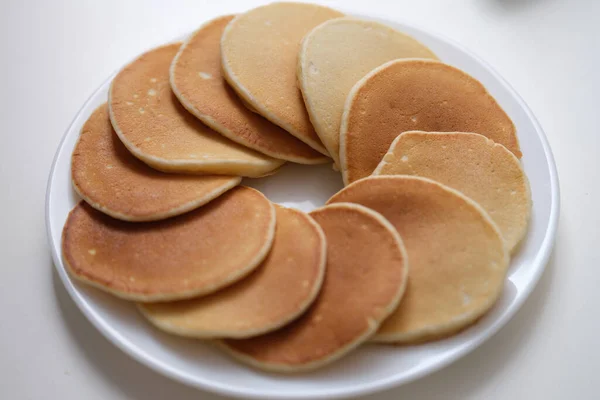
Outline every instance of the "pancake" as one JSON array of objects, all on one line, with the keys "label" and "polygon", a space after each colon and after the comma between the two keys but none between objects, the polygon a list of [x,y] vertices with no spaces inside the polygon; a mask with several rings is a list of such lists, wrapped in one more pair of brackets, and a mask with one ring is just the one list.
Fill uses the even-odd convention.
[{"label": "pancake", "polygon": [[408,266],[407,255],[399,235],[389,222],[377,213],[364,207],[351,204],[338,204],[314,210],[311,214],[324,231],[327,242],[327,264],[323,286],[319,295],[308,311],[295,321],[276,331],[249,339],[230,339],[222,342],[224,348],[236,358],[255,367],[278,372],[293,372],[317,368],[338,359],[368,339],[377,329],[381,322],[398,306],[406,285]]},{"label": "pancake", "polygon": [[154,49],[139,57],[119,72],[112,82],[109,95],[109,105],[111,122],[120,139],[132,154],[153,168],[166,172],[176,172],[233,175],[252,177],[261,176],[279,167],[284,162],[266,156],[235,143],[218,134],[199,121],[182,106],[170,89],[169,78],[170,65],[180,46],[179,42]]},{"label": "pancake", "polygon": [[258,269],[241,281],[209,296],[169,303],[148,303],[140,305],[140,309],[152,324],[165,331],[179,335],[200,338],[242,338],[259,335],[276,329],[290,322],[304,312],[315,299],[321,287],[325,270],[326,252],[326,244],[323,232],[313,219],[303,212],[278,206],[276,206],[277,223],[274,243],[268,256]]},{"label": "pancake", "polygon": [[508,266],[509,257],[500,232],[491,219],[479,205],[459,192],[429,179],[409,176],[376,176],[360,180],[344,188],[330,199],[328,203],[347,202],[360,204],[381,213],[397,229],[405,244],[411,265],[406,292],[400,305],[395,311],[381,326],[373,339],[381,342],[417,343],[449,336],[471,325],[490,309],[501,293]]},{"label": "pancake", "polygon": [[73,185],[78,194],[90,205],[98,210],[115,218],[128,221],[149,221],[163,219],[184,213],[207,203],[240,183],[241,177],[176,175],[162,173],[151,168],[130,154],[115,134],[109,119],[107,105],[104,104],[96,109],[84,125],[72,155],[71,170]]},{"label": "pancake", "polygon": [[509,251],[513,251],[524,236],[526,232],[531,209],[531,197],[528,180],[518,159],[503,146],[481,135],[472,133],[435,133],[414,131],[401,134],[393,142],[388,152],[375,170],[373,175],[413,175],[429,178],[458,190],[481,205],[500,229]]},{"label": "pancake", "polygon": [[448,132],[472,132],[481,134],[505,146],[519,158],[521,154],[514,125],[507,115],[479,81],[460,70],[435,60],[393,60],[371,71],[353,87],[346,101],[340,131],[340,163],[345,184],[370,175],[384,156],[393,140],[402,132],[413,130]]},{"label": "pancake", "polygon": [[204,123],[227,138],[242,145],[272,157],[303,164],[315,164],[327,162],[328,158],[294,137],[281,128],[248,109],[222,77],[221,68],[220,39],[224,28],[234,16],[224,16],[211,21],[200,28],[183,44],[174,59],[170,71],[170,82],[173,91],[185,108]]},{"label": "pancake", "polygon": [[63,230],[63,257],[68,271],[76,278],[121,298],[138,301],[168,301],[188,298],[213,292],[239,280],[258,267],[267,255],[273,242],[276,215],[273,205],[259,192],[248,187],[238,186],[204,206],[187,214],[156,222],[131,223],[113,219],[81,202],[71,211]]},{"label": "pancake", "polygon": [[434,53],[415,39],[378,22],[346,17],[327,21],[312,30],[303,40],[298,57],[298,81],[310,119],[319,137],[333,159],[339,166],[339,136],[340,124],[346,98],[355,83],[375,68],[391,60],[402,58],[420,58],[437,59]]},{"label": "pancake", "polygon": [[304,36],[316,26],[327,20],[343,16],[340,12],[324,7],[312,4],[290,3],[273,3],[249,11],[236,17],[226,27],[221,40],[222,62],[223,73],[228,82],[241,98],[255,111],[322,154],[328,154],[315,132],[305,108],[301,93],[297,86],[296,69],[299,46]]}]

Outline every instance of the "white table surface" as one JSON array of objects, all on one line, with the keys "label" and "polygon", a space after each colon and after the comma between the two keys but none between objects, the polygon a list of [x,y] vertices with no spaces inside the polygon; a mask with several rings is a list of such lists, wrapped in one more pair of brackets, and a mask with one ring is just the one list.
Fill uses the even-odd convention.
[{"label": "white table surface", "polygon": [[[0,175],[1,179],[0,262],[0,399],[215,399],[219,398],[166,379],[127,357],[97,332],[71,301],[53,269],[44,224],[44,195],[49,168],[61,136],[84,101],[109,74],[144,49],[187,32],[209,18],[250,8],[261,1],[124,1],[112,0],[32,1],[0,1]],[[492,339],[456,364],[414,383],[372,396],[377,399],[599,399],[600,343],[600,242],[600,141],[600,1],[596,0],[370,0],[366,1],[330,1],[325,4],[406,21],[442,33],[462,43],[492,64],[519,92],[538,117],[547,134],[558,165],[562,196],[562,206],[557,241],[553,256],[537,288],[515,318]]]}]

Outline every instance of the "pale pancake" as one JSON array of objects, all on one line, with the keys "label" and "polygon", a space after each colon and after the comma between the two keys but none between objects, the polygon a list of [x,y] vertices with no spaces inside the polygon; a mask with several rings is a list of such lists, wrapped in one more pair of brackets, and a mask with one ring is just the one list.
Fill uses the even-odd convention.
[{"label": "pale pancake", "polygon": [[479,205],[459,192],[429,179],[409,176],[376,176],[360,180],[346,187],[331,198],[328,203],[349,202],[360,204],[379,212],[393,224],[403,239],[410,258],[410,271],[406,292],[400,305],[392,315],[384,322],[374,338],[375,341],[406,343],[422,342],[448,336],[472,324],[491,308],[501,293],[509,261],[509,256],[498,228]]},{"label": "pale pancake", "polygon": [[170,81],[173,91],[185,108],[207,125],[224,136],[242,145],[272,157],[303,164],[315,164],[327,162],[328,158],[299,140],[278,126],[248,109],[222,77],[221,68],[220,39],[224,28],[234,16],[224,16],[211,21],[200,28],[183,44],[172,62],[170,72]]},{"label": "pale pancake", "polygon": [[91,206],[115,218],[130,221],[149,221],[163,219],[184,213],[207,203],[240,183],[241,177],[176,175],[162,173],[151,168],[133,156],[118,139],[110,123],[107,105],[103,104],[95,110],[84,125],[72,155],[71,170],[73,185],[78,194]]},{"label": "pale pancake", "polygon": [[183,299],[213,292],[239,280],[259,266],[270,250],[274,237],[276,216],[273,204],[259,192],[248,187],[238,186],[204,206],[187,214],[156,222],[131,223],[113,219],[81,202],[71,211],[63,230],[63,256],[68,270],[74,277],[124,299],[139,301],[165,301]]},{"label": "pale pancake", "polygon": [[481,205],[499,228],[509,250],[513,251],[525,235],[531,211],[531,197],[528,180],[518,159],[503,146],[481,135],[472,133],[438,133],[413,131],[401,134],[393,142],[388,152],[375,170],[373,175],[414,175],[429,178],[458,190]]},{"label": "pale pancake", "polygon": [[313,305],[298,319],[279,330],[254,338],[239,340],[227,340],[223,342],[224,348],[235,357],[248,364],[263,369],[282,372],[293,372],[317,368],[338,359],[366,340],[376,331],[380,324],[398,305],[406,287],[408,264],[407,255],[399,235],[390,223],[378,213],[361,206],[350,204],[339,204],[314,210],[311,214],[324,231],[327,242],[327,264],[324,282],[320,293]]},{"label": "pale pancake", "polygon": [[298,81],[310,119],[319,137],[333,159],[339,166],[339,130],[346,97],[356,82],[375,68],[391,60],[403,58],[419,58],[438,59],[432,51],[412,37],[377,22],[345,17],[327,21],[312,30],[303,40],[298,57]]},{"label": "pale pancake", "polygon": [[281,127],[314,149],[324,154],[328,154],[313,128],[303,102],[302,95],[297,86],[296,70],[298,51],[303,37],[315,27],[327,20],[343,16],[340,12],[324,7],[312,4],[290,3],[273,3],[268,5],[256,8],[238,16],[228,24],[221,39],[222,65],[224,76],[233,88],[255,111]]},{"label": "pale pancake", "polygon": [[153,49],[142,55],[119,72],[112,82],[109,95],[109,103],[111,122],[120,139],[132,154],[154,168],[162,171],[233,175],[255,177],[263,175],[279,167],[284,161],[274,159],[235,143],[217,133],[199,121],[181,105],[171,90],[169,82],[169,70],[171,63],[181,44],[177,43]]},{"label": "pale pancake", "polygon": [[140,305],[140,309],[150,322],[159,328],[173,334],[199,338],[246,338],[272,331],[290,322],[304,312],[315,299],[321,287],[325,270],[326,254],[326,241],[322,230],[311,217],[300,211],[276,206],[277,224],[274,242],[269,254],[263,263],[251,274],[241,281],[209,296],[169,303],[148,303]]},{"label": "pale pancake", "polygon": [[505,146],[517,156],[521,156],[514,124],[481,83],[461,70],[437,61],[412,59],[391,61],[375,69],[359,81],[351,90],[345,104],[340,131],[340,163],[345,184],[370,175],[379,163],[393,141],[400,133],[412,130],[450,132],[472,132],[481,134]]}]

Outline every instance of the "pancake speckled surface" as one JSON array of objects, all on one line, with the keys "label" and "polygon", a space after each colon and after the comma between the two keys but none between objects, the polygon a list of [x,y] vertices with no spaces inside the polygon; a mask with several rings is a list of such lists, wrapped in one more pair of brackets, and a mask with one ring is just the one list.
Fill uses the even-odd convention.
[{"label": "pancake speckled surface", "polygon": [[410,270],[406,292],[398,308],[380,327],[374,339],[378,341],[404,343],[414,343],[437,339],[453,334],[472,324],[491,308],[501,293],[508,268],[509,256],[499,230],[482,208],[476,203],[455,190],[426,178],[407,176],[376,176],[360,180],[346,187],[331,198],[328,203],[349,202],[363,205],[380,213],[397,229],[405,244],[410,260]]},{"label": "pancake speckled surface", "polygon": [[259,335],[277,329],[297,317],[309,307],[316,297],[323,281],[326,257],[326,241],[322,230],[311,217],[300,211],[276,206],[277,222],[275,237],[270,253],[262,264],[246,278],[211,295],[188,300],[166,303],[148,303],[140,305],[141,312],[157,327],[168,332],[180,335],[201,338],[241,338]]},{"label": "pancake speckled surface", "polygon": [[311,214],[324,231],[327,242],[327,264],[324,283],[319,295],[308,311],[295,321],[276,331],[257,337],[239,340],[225,340],[222,345],[230,354],[242,361],[259,368],[282,372],[292,372],[317,368],[338,359],[366,340],[376,331],[382,320],[396,308],[404,292],[408,268],[408,260],[402,241],[391,224],[376,212],[354,204],[338,204],[314,210]]},{"label": "pancake speckled surface", "polygon": [[272,157],[303,164],[315,164],[327,162],[328,158],[310,147],[281,128],[248,109],[222,77],[221,66],[220,39],[223,31],[233,16],[224,16],[211,21],[201,27],[183,44],[172,63],[170,73],[170,80],[172,89],[184,107],[208,126],[235,142]]},{"label": "pancake speckled surface", "polygon": [[276,216],[274,208],[270,201],[259,192],[248,187],[238,186],[204,206],[186,214],[161,221],[132,223],[114,219],[81,202],[71,211],[64,227],[62,244],[63,256],[67,270],[78,279],[124,299],[139,301],[167,301],[188,298],[203,294],[207,294],[238,281],[260,265],[270,250],[274,237]]},{"label": "pancake speckled surface", "polygon": [[298,79],[310,120],[321,140],[334,160],[339,164],[339,136],[340,124],[346,98],[355,83],[375,68],[391,60],[403,58],[416,58],[437,59],[434,53],[424,45],[412,37],[377,22],[345,17],[327,21],[317,27],[304,37],[298,58]]},{"label": "pancake speckled surface", "polygon": [[458,190],[481,205],[498,226],[506,242],[509,251],[513,250],[525,235],[531,211],[531,197],[528,180],[518,159],[502,145],[495,143],[481,135],[472,133],[441,133],[413,131],[401,134],[394,141],[373,175],[412,175],[426,177]]},{"label": "pancake speckled surface", "polygon": [[392,60],[366,75],[352,88],[345,104],[340,131],[340,162],[344,180],[347,184],[371,174],[387,151],[393,140],[402,132],[413,130],[445,132],[471,132],[481,134],[503,145],[520,158],[521,154],[514,124],[481,83],[461,70],[440,62],[429,60]]},{"label": "pancake speckled surface", "polygon": [[343,16],[341,12],[313,4],[289,3],[281,2],[256,8],[238,16],[228,24],[223,34],[221,42],[223,73],[228,82],[250,107],[257,112],[321,153],[328,154],[313,128],[303,102],[302,95],[297,86],[296,70],[299,47],[304,36],[316,26],[327,20]]},{"label": "pancake speckled surface", "polygon": [[115,134],[109,119],[107,105],[103,105],[97,108],[84,125],[72,155],[71,171],[74,188],[85,201],[93,207],[115,218],[130,221],[146,221],[162,219],[181,214],[203,205],[240,183],[241,177],[213,176],[199,176],[167,174],[154,170],[130,154]]},{"label": "pancake speckled surface", "polygon": [[278,168],[284,162],[254,151],[235,143],[210,129],[191,114],[181,105],[171,90],[169,82],[169,68],[174,57],[180,48],[180,43],[160,47],[143,54],[119,72],[112,82],[109,95],[109,108],[112,125],[121,140],[132,154],[154,168],[168,172],[181,172],[232,175],[255,177],[262,176]]}]

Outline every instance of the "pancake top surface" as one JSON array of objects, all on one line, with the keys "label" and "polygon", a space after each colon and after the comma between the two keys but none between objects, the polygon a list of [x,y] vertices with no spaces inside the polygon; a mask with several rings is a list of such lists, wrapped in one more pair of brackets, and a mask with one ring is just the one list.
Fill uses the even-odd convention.
[{"label": "pancake top surface", "polygon": [[156,222],[130,223],[113,219],[93,209],[83,202],[76,206],[70,214],[63,230],[63,255],[70,272],[80,279],[126,299],[142,301],[162,301],[180,299],[211,292],[240,279],[259,265],[267,255],[272,243],[275,227],[275,214],[273,205],[258,191],[240,185],[204,206],[187,214]]},{"label": "pancake top surface", "polygon": [[382,325],[376,336],[377,340],[409,342],[426,340],[450,334],[471,323],[491,307],[502,290],[509,259],[503,240],[497,228],[480,206],[455,190],[428,179],[408,176],[376,176],[360,180],[346,187],[331,198],[329,203],[348,202],[360,204],[381,213],[398,231],[404,242],[410,258],[409,280],[405,294],[399,307]]},{"label": "pancake top surface", "polygon": [[528,181],[518,159],[502,145],[495,143],[481,135],[472,133],[438,133],[413,131],[401,134],[395,139],[387,153],[375,171],[373,175],[414,175],[429,178],[458,190],[481,205],[498,226],[510,250],[514,249],[526,233],[531,207],[531,197]]},{"label": "pancake top surface", "polygon": [[375,68],[390,60],[402,58],[420,58],[437,59],[434,53],[424,45],[413,38],[378,22],[347,17],[330,20],[313,29],[303,40],[298,59],[298,78],[308,113],[316,132],[334,160],[339,161],[339,136],[340,124],[346,98],[355,83]]},{"label": "pancake top surface", "polygon": [[186,108],[205,123],[229,139],[272,157],[300,163],[317,163],[325,161],[327,158],[276,125],[248,109],[224,80],[221,70],[220,40],[226,25],[232,20],[234,16],[224,16],[211,21],[204,25],[191,36],[180,49],[171,66],[170,81],[175,94]]},{"label": "pancake top surface", "polygon": [[104,104],[96,109],[84,125],[72,155],[71,169],[73,184],[78,193],[92,206],[116,218],[133,221],[152,220],[162,219],[185,212],[202,205],[240,183],[241,178],[221,176],[193,176],[166,174],[154,170],[130,154],[118,138],[113,130],[109,119],[107,105]]},{"label": "pancake top surface", "polygon": [[315,368],[338,358],[368,338],[377,328],[382,320],[396,307],[403,293],[407,277],[408,261],[401,239],[391,225],[380,215],[363,207],[351,204],[340,204],[316,209],[311,214],[324,231],[327,242],[327,264],[324,283],[320,293],[313,305],[298,319],[283,328],[265,335],[243,340],[228,340],[224,343],[232,353],[243,361],[265,369],[290,372]]},{"label": "pancake top surface", "polygon": [[514,125],[508,116],[486,90],[481,83],[464,72],[441,62],[426,60],[396,60],[385,64],[368,74],[355,85],[348,96],[341,124],[340,159],[345,182],[349,183],[371,174],[398,134],[411,130],[446,132],[472,132],[481,134],[505,146],[517,156],[521,155]]},{"label": "pancake top surface", "polygon": [[249,11],[235,18],[227,27],[223,35],[221,44],[223,67],[226,78],[239,95],[259,113],[315,149],[327,154],[311,124],[297,83],[296,69],[298,52],[303,37],[316,26],[327,20],[343,16],[340,12],[324,7],[312,4],[290,3],[273,3]]},{"label": "pancake top surface", "polygon": [[143,313],[157,326],[170,332],[196,337],[245,337],[252,336],[276,329],[293,319],[305,310],[314,300],[321,286],[325,269],[326,244],[324,235],[320,227],[306,214],[296,210],[276,206],[277,222],[275,237],[271,251],[263,263],[250,275],[241,281],[211,295],[194,299],[169,303],[159,303],[142,305]]},{"label": "pancake top surface", "polygon": [[156,165],[162,169],[192,169],[209,172],[216,172],[214,167],[221,168],[226,173],[253,176],[261,175],[280,166],[282,161],[273,159],[235,143],[212,130],[198,120],[181,105],[171,90],[169,82],[169,70],[171,63],[181,44],[177,43],[153,49],[142,55],[119,72],[112,82],[109,98],[109,104],[112,123],[121,140],[135,156],[152,165]]}]

